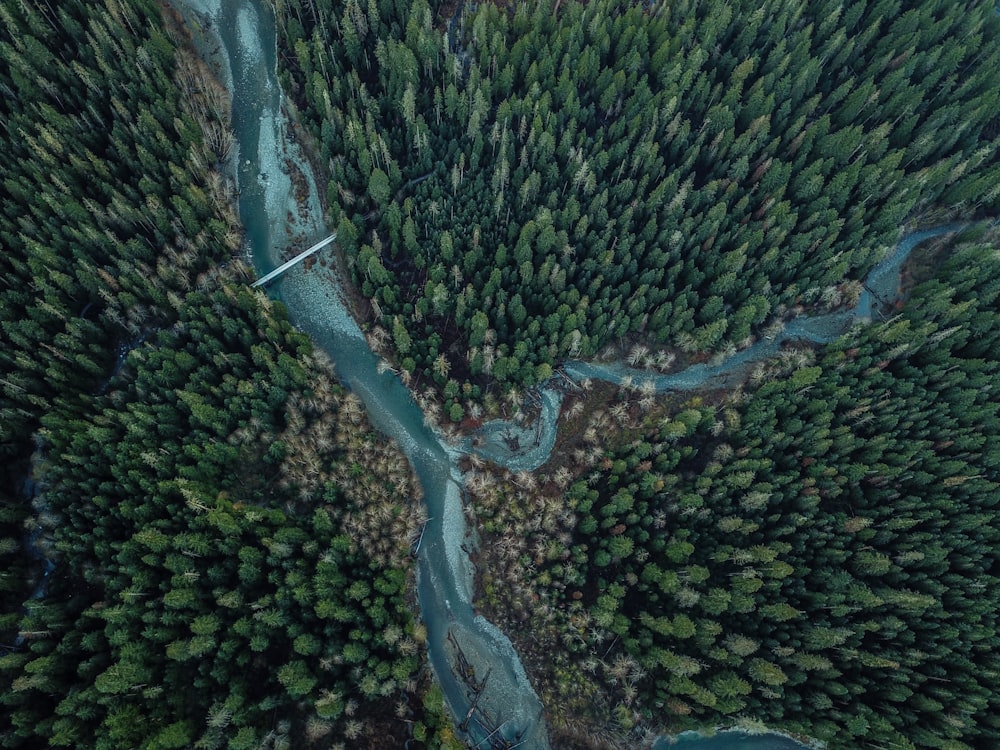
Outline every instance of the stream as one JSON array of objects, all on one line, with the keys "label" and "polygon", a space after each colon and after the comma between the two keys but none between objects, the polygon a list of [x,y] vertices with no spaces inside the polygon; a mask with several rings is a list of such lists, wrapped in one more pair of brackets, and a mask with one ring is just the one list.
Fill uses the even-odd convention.
[{"label": "stream", "polygon": [[[457,655],[450,641],[458,643],[480,682],[489,674],[488,686],[478,703],[511,742],[524,741],[523,748],[549,747],[540,703],[508,638],[471,608],[474,568],[461,546],[467,538],[457,460],[462,453],[437,437],[402,383],[391,371],[379,372],[379,363],[344,303],[336,280],[317,263],[309,273],[295,268],[271,286],[287,307],[292,321],[330,355],[340,380],[363,400],[372,426],[396,440],[410,461],[424,490],[429,520],[425,528],[417,563],[417,587],[422,619],[427,627],[429,661],[458,724],[471,706],[466,684],[451,671]],[[257,268],[274,268],[288,244],[315,240],[327,234],[311,171],[287,133],[280,90],[275,74],[275,33],[272,11],[255,0],[182,0],[189,9],[188,23],[207,29],[208,21],[221,38],[223,53],[213,59],[233,94],[233,124],[240,150],[237,158],[241,216]],[[472,719],[466,733],[473,743],[482,742],[494,728]],[[300,206],[288,167],[308,186],[306,202]]]},{"label": "stream", "polygon": [[[473,449],[471,437],[452,445],[435,433],[403,384],[391,370],[383,371],[348,309],[336,276],[321,261],[308,271],[296,266],[270,287],[287,307],[292,321],[332,358],[339,380],[362,399],[373,427],[397,441],[411,463],[423,487],[428,517],[417,560],[417,590],[422,618],[427,627],[429,660],[458,726],[469,712],[472,696],[464,681],[455,676],[456,642],[480,681],[489,676],[477,707],[493,720],[480,722],[478,710],[467,726],[466,739],[485,748],[487,735],[498,726],[504,739],[528,750],[549,748],[542,707],[508,638],[472,608],[474,569],[463,546],[476,545],[467,536],[458,459]],[[276,76],[276,45],[273,12],[263,0],[175,0],[208,59],[233,94],[233,124],[240,150],[234,161],[240,193],[240,213],[256,267],[263,272],[279,264],[288,246],[303,247],[328,234],[311,170],[288,132],[283,99]],[[818,342],[830,341],[856,321],[872,317],[872,299],[888,300],[896,297],[900,266],[918,241],[959,228],[948,226],[909,235],[869,277],[866,290],[854,311],[794,319],[772,338],[764,339],[718,364],[699,364],[669,375],[654,375],[618,364],[566,363],[563,370],[569,379],[601,379],[619,383],[628,376],[636,386],[649,379],[658,392],[708,386],[776,353],[783,342],[795,338]],[[478,431],[475,452],[514,471],[530,471],[545,463],[555,442],[562,394],[555,386],[540,388],[540,418],[534,426],[491,421]],[[656,748],[678,747],[684,750],[791,750],[805,746],[778,734],[750,734],[734,731],[707,737],[689,733],[656,741]],[[516,434],[523,449],[510,450],[511,436]]]}]

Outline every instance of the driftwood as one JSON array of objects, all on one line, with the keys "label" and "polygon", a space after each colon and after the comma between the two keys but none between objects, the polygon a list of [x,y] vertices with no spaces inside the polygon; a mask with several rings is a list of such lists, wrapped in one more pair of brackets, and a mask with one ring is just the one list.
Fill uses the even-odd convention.
[{"label": "driftwood", "polygon": [[445,637],[454,649],[457,664],[453,668],[453,672],[466,686],[473,700],[458,729],[467,734],[473,720],[488,734],[476,744],[468,746],[473,750],[477,750],[481,747],[486,747],[490,750],[511,750],[524,744],[526,740],[522,738],[523,732],[519,732],[513,741],[507,739],[500,734],[509,721],[497,722],[480,704],[485,692],[492,670],[488,670],[481,682],[477,680],[475,671],[450,628]]}]

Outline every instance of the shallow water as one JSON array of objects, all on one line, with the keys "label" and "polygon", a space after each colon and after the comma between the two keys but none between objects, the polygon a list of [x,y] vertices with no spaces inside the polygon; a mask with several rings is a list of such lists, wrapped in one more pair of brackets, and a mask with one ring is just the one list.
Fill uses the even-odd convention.
[{"label": "shallow water", "polygon": [[866,278],[863,291],[856,306],[850,310],[813,316],[801,316],[790,321],[774,336],[764,338],[718,363],[699,363],[676,373],[660,375],[629,367],[621,362],[606,364],[571,361],[564,365],[565,372],[574,379],[593,378],[620,384],[627,378],[638,388],[645,382],[651,382],[657,392],[694,390],[710,386],[723,385],[727,379],[749,366],[774,356],[785,341],[802,340],[814,343],[828,343],[844,333],[855,323],[869,321],[879,306],[892,304],[898,297],[901,267],[913,250],[923,240],[960,230],[964,225],[950,224],[911,233],[902,238],[891,253],[885,259],[875,266]]},{"label": "shallow water", "polygon": [[902,239],[891,254],[872,269],[865,281],[865,287],[854,311],[855,316],[861,319],[872,319],[874,308],[881,305],[891,305],[898,297],[901,267],[915,246],[925,240],[942,234],[959,230],[965,225],[959,224],[952,224],[911,233]]},{"label": "shallow water", "polygon": [[[523,748],[548,748],[541,705],[507,636],[472,610],[473,569],[463,545],[468,542],[456,459],[471,448],[472,440],[449,446],[430,429],[408,391],[391,371],[379,372],[379,363],[345,305],[338,280],[319,263],[310,272],[296,266],[271,287],[287,306],[293,322],[332,358],[340,380],[363,400],[373,426],[399,443],[421,481],[429,516],[418,556],[418,600],[428,632],[428,657],[458,724],[466,716],[471,698],[464,683],[453,674],[454,657],[448,634],[460,645],[480,681],[489,673],[489,684],[479,705],[499,724],[504,723],[504,736],[512,741],[524,740]],[[275,69],[275,34],[272,12],[258,0],[180,0],[215,25],[225,49],[221,75],[233,90],[233,123],[240,149],[237,174],[240,190],[240,212],[257,267],[263,272],[281,263],[281,253],[291,244],[307,245],[327,234],[311,171],[287,135]],[[695,365],[675,374],[655,375],[618,364],[598,364],[574,361],[565,364],[564,370],[571,379],[596,378],[620,383],[628,376],[637,387],[648,379],[657,392],[694,389],[722,383],[750,364],[774,356],[783,341],[796,338],[825,343],[872,314],[872,292],[866,290],[855,311],[793,320],[771,339],[765,338],[720,363]],[[489,422],[477,434],[476,453],[514,471],[530,471],[547,462],[556,438],[562,396],[558,388],[541,388],[541,416],[535,425]],[[805,746],[778,734],[752,735],[730,730],[708,738],[690,734],[657,740],[656,748],[690,750],[789,750]],[[901,264],[918,241],[959,227],[949,226],[910,235],[870,274],[867,286],[881,299],[895,295]],[[287,156],[307,180],[308,196],[299,206],[286,165]],[[484,738],[489,730],[473,721],[468,730],[474,744]],[[518,449],[510,449],[515,436]]]},{"label": "shallow water", "polygon": [[[292,321],[331,357],[340,380],[364,401],[371,424],[397,441],[411,462],[423,488],[429,516],[418,557],[418,600],[427,629],[429,659],[458,724],[471,705],[465,683],[454,676],[448,635],[458,642],[480,681],[489,673],[488,685],[479,704],[498,723],[506,722],[503,733],[509,740],[525,739],[524,748],[548,748],[544,722],[540,721],[541,706],[507,637],[472,611],[473,570],[463,546],[467,539],[456,457],[425,423],[423,415],[394,372],[379,372],[379,359],[371,352],[355,320],[350,316],[335,278],[318,263],[310,272],[295,266],[270,287],[287,306]],[[201,10],[213,17],[227,52],[234,86],[233,123],[240,149],[239,162],[240,212],[257,267],[265,271],[279,263],[286,246],[301,239],[303,246],[327,234],[311,172],[288,138],[281,110],[281,94],[274,74],[275,46],[274,24],[270,11],[250,0],[220,0],[214,8],[208,0],[197,0]],[[306,178],[309,196],[303,205],[297,205],[292,181],[286,170],[286,156]],[[492,727],[485,728],[472,721],[468,733],[474,742],[483,739]],[[294,217],[293,226],[287,226],[288,216]]]}]

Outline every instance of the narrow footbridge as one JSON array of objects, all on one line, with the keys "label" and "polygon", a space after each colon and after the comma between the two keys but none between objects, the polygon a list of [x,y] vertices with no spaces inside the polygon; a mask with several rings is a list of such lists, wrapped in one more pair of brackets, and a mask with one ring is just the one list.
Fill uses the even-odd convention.
[{"label": "narrow footbridge", "polygon": [[250,287],[259,287],[265,285],[279,276],[287,270],[307,257],[317,252],[331,243],[336,239],[336,232],[313,245],[308,249],[273,270],[253,283]]}]

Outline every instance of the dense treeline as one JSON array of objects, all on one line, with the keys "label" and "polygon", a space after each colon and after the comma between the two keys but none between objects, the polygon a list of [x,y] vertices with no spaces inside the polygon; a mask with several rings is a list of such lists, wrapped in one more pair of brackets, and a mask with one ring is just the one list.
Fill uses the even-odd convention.
[{"label": "dense treeline", "polygon": [[288,86],[320,141],[322,163],[329,168],[328,208],[361,290],[371,300],[380,336],[391,341],[402,368],[445,385],[484,375],[530,386],[563,357],[592,355],[606,344],[634,334],[701,352],[738,344],[792,303],[830,301],[845,278],[860,279],[894,240],[900,223],[939,207],[968,215],[1000,206],[996,152],[1000,20],[989,3],[807,1],[760,4],[723,2],[628,4],[612,1],[459,4],[454,18],[435,15],[445,6],[421,0],[279,2]]},{"label": "dense treeline", "polygon": [[[268,733],[323,738],[335,729],[355,740],[363,728],[356,713],[360,701],[411,692],[419,654],[406,604],[408,546],[419,518],[404,502],[415,495],[406,461],[370,434],[357,401],[317,373],[307,341],[249,290],[189,295],[177,324],[129,356],[127,367],[85,420],[55,412],[45,416],[42,436],[47,444],[44,498],[59,526],[55,531],[61,575],[46,599],[31,604],[21,628],[32,647],[5,657],[2,668],[19,671],[6,698],[17,735],[45,737],[51,745],[85,747],[103,735],[116,747],[256,747]],[[311,708],[294,711],[296,701]]]},{"label": "dense treeline", "polygon": [[[231,186],[220,170],[229,152],[228,96],[196,58],[169,10],[146,0],[40,3],[2,2],[0,70],[4,165],[0,218],[1,447],[6,461],[2,492],[0,662],[1,746],[99,748],[362,746],[374,737],[406,739],[408,721],[429,747],[449,735],[440,695],[417,696],[422,634],[409,613],[409,546],[420,517],[413,504],[420,493],[400,452],[373,433],[357,400],[332,382],[330,368],[266,297],[245,287],[247,273],[233,255],[240,242]],[[45,584],[30,591],[43,566],[21,544],[40,547],[57,565]],[[40,486],[33,511],[19,495],[21,479],[31,471]]]},{"label": "dense treeline", "polygon": [[83,3],[38,4],[4,3],[0,47],[5,166],[0,211],[0,274],[3,278],[0,360],[4,371],[0,443],[8,450],[37,424],[38,415],[52,404],[94,389],[115,361],[115,342],[134,340],[145,330],[172,320],[181,296],[202,274],[230,255],[239,243],[226,184],[212,168],[228,155],[229,141],[224,125],[228,105],[223,90],[202,74],[188,54],[178,53],[164,32],[154,2],[110,2],[94,9]]},{"label": "dense treeline", "polygon": [[[151,3],[116,4],[91,8],[81,3],[45,4],[0,3],[0,83],[5,93],[0,102],[5,163],[0,194],[0,371],[0,453],[4,458],[3,506],[5,570],[3,643],[13,643],[28,576],[21,544],[30,510],[20,495],[33,445],[31,437],[43,414],[55,408],[78,414],[114,365],[119,343],[138,339],[150,327],[170,321],[181,292],[215,261],[229,255],[236,242],[224,204],[208,205],[210,188],[224,199],[225,184],[206,169],[225,155],[224,143],[214,155],[193,116],[201,110],[204,127],[218,126],[226,104],[209,80],[196,76],[191,58],[177,57],[160,24],[148,24],[156,14]],[[186,206],[186,230],[173,206]],[[173,80],[188,83],[184,98]]]},{"label": "dense treeline", "polygon": [[24,554],[23,539],[27,531],[25,527],[30,517],[30,507],[19,493],[17,470],[24,466],[12,466],[9,474],[5,473],[0,486],[0,640],[6,649],[16,636],[21,615],[20,609],[23,601],[29,596],[34,584],[34,579],[43,574],[43,568],[28,556]]},{"label": "dense treeline", "polygon": [[[556,662],[564,702],[581,701],[576,685],[595,672],[619,700],[612,715],[620,729],[640,720],[698,727],[750,717],[828,741],[831,746],[990,748],[1000,741],[997,629],[1000,612],[1000,524],[1000,403],[995,392],[1000,366],[1000,271],[994,241],[963,248],[946,261],[935,279],[918,286],[902,315],[821,348],[813,361],[800,351],[781,377],[767,377],[758,390],[711,409],[694,402],[655,422],[646,419],[638,439],[603,455],[564,494],[525,504],[521,482],[480,492],[489,530],[512,532],[497,544],[516,582],[534,567],[533,590],[512,592],[506,606],[516,613],[537,593],[541,602],[531,614],[537,629],[577,656]],[[508,597],[504,586],[486,585],[495,602]]]}]

